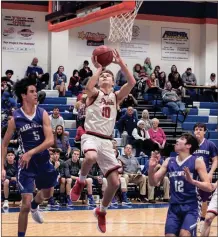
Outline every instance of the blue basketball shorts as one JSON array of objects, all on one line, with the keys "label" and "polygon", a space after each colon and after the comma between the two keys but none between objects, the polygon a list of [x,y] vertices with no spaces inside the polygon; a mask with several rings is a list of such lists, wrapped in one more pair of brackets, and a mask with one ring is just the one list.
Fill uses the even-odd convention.
[{"label": "blue basketball shorts", "polygon": [[173,235],[179,236],[180,230],[183,229],[189,231],[191,234],[191,236],[195,237],[196,235],[198,216],[199,218],[199,212],[198,203],[196,202],[197,203],[179,204],[170,204],[168,211],[167,218],[165,226],[165,234],[175,234]]}]

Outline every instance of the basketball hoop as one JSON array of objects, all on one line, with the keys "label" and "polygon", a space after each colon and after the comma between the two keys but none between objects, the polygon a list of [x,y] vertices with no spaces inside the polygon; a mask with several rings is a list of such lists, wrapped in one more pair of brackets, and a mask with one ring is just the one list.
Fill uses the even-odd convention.
[{"label": "basketball hoop", "polygon": [[131,11],[126,12],[126,13],[110,17],[110,28],[109,37],[108,39],[113,42],[119,41],[120,42],[125,42],[127,43],[131,41],[132,39],[132,33],[134,21],[137,15],[138,11],[141,6],[143,2],[143,0],[137,0],[139,1],[135,1],[135,9]]}]

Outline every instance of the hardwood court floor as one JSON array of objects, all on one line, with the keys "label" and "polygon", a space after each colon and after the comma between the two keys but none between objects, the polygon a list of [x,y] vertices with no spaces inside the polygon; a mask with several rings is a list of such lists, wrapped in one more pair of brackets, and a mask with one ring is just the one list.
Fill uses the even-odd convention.
[{"label": "hardwood court floor", "polygon": [[[108,210],[107,219],[107,231],[105,236],[164,236],[164,225],[167,212],[167,207],[163,208],[154,208],[124,209],[118,209]],[[42,225],[33,222],[29,214],[29,223],[26,236],[103,236],[96,228],[96,221],[92,210],[74,210],[70,211],[45,211],[43,214],[45,221]],[[13,213],[2,213],[2,236],[17,236],[17,228],[18,212]],[[217,236],[217,219],[215,219],[211,229],[211,236]]]}]

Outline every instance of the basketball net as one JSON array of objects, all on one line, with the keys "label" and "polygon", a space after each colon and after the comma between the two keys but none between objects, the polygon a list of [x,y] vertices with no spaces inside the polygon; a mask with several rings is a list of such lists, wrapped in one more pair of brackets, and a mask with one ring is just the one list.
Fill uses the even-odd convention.
[{"label": "basketball net", "polygon": [[135,1],[135,9],[126,13],[111,17],[110,20],[110,28],[108,40],[112,41],[113,42],[119,41],[120,42],[127,42],[125,43],[131,42],[132,38],[132,33],[134,21],[137,15],[138,11],[141,6],[143,2],[143,0],[138,0],[140,1]]}]

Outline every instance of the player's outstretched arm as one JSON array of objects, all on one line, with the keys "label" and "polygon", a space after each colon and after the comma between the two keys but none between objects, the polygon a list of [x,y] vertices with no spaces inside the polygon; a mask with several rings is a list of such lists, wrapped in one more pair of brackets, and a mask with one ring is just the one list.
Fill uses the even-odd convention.
[{"label": "player's outstretched arm", "polygon": [[34,156],[33,155],[41,152],[51,147],[54,143],[54,137],[52,131],[52,129],[49,117],[47,112],[45,110],[43,113],[43,128],[45,139],[43,143],[38,146],[34,148],[29,151],[28,152],[30,156]]},{"label": "player's outstretched arm", "polygon": [[10,142],[10,140],[12,136],[14,133],[16,127],[15,124],[13,116],[8,122],[8,127],[2,142],[1,152],[2,160],[1,166],[2,164],[2,180],[6,179],[5,178],[6,173],[5,172],[4,168],[5,160],[7,153],[7,149]]},{"label": "player's outstretched arm", "polygon": [[213,174],[218,167],[218,156],[216,156],[212,158],[212,163],[211,168],[209,173],[209,177],[211,183],[212,181]]},{"label": "player's outstretched arm", "polygon": [[117,99],[117,103],[120,104],[125,97],[128,96],[134,86],[135,86],[136,82],[134,76],[130,72],[127,67],[126,65],[121,58],[119,54],[115,49],[113,52],[115,61],[113,61],[114,63],[119,65],[126,76],[127,78],[127,83],[121,87],[121,88],[117,93],[116,91]]},{"label": "player's outstretched arm", "polygon": [[197,158],[195,162],[195,167],[200,177],[201,182],[193,179],[189,169],[190,168],[186,167],[184,168],[185,176],[186,180],[200,189],[206,192],[211,192],[215,189],[214,184],[210,183],[209,177],[207,173],[206,166],[203,160],[203,158]]},{"label": "player's outstretched arm", "polygon": [[91,78],[89,79],[85,88],[86,92],[88,96],[88,97],[92,97],[96,95],[97,95],[98,91],[95,87],[96,83],[97,83],[99,78],[102,71],[102,65],[100,65],[97,61],[97,57],[92,56],[92,61],[93,65],[97,68],[97,70]]},{"label": "player's outstretched arm", "polygon": [[149,165],[148,174],[149,182],[151,186],[155,186],[163,179],[167,172],[167,168],[169,160],[169,158],[166,159],[158,171],[156,173],[156,167],[158,164],[158,159],[155,155],[155,151],[154,153],[153,151],[151,157],[149,161]]}]

